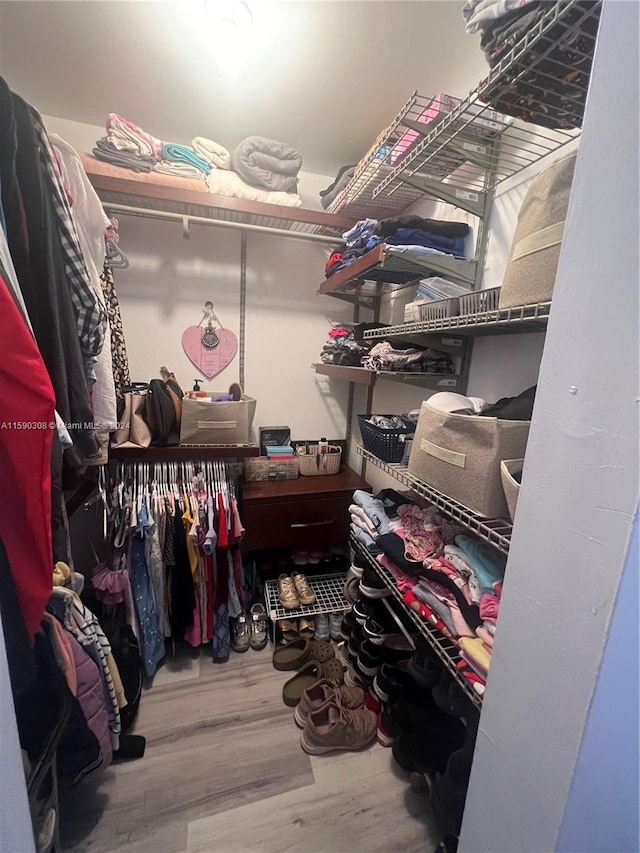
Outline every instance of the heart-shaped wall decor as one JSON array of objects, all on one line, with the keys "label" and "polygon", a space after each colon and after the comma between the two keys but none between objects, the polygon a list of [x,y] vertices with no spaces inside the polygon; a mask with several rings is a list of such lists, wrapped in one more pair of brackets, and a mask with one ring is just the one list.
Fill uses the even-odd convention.
[{"label": "heart-shaped wall decor", "polygon": [[184,352],[196,368],[209,380],[217,375],[232,362],[238,352],[238,340],[236,335],[228,329],[218,328],[215,331],[219,339],[218,345],[210,349],[202,345],[203,326],[189,326],[183,333],[182,342]]}]

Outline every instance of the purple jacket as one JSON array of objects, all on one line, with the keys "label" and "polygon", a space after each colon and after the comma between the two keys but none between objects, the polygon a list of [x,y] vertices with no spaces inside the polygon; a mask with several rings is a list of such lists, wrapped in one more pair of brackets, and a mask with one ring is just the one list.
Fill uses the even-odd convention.
[{"label": "purple jacket", "polygon": [[74,658],[77,678],[77,697],[89,728],[98,740],[102,762],[99,769],[104,770],[112,763],[112,750],[108,716],[105,705],[104,692],[101,678],[97,665],[82,647],[71,633],[67,632]]}]

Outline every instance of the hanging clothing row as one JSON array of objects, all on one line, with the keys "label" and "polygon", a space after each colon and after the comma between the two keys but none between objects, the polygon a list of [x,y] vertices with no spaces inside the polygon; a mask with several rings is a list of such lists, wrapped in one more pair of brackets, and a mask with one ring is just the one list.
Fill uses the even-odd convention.
[{"label": "hanging clothing row", "polygon": [[238,616],[249,604],[249,593],[244,581],[240,545],[244,531],[238,504],[238,475],[232,467],[219,462],[118,464],[107,491],[107,558],[93,574],[93,585],[97,596],[107,605],[123,604],[126,619],[140,640],[145,674],[151,678],[165,654],[165,638],[183,639],[196,648],[211,641],[214,662],[225,663],[230,653],[230,619]]}]

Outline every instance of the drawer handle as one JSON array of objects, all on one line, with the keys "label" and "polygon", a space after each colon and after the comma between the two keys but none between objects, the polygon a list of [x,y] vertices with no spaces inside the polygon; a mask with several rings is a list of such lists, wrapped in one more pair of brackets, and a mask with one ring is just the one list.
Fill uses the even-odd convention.
[{"label": "drawer handle", "polygon": [[303,523],[293,523],[289,526],[293,529],[305,528],[314,527],[326,526],[330,525],[334,523],[334,519],[327,519],[315,522]]}]

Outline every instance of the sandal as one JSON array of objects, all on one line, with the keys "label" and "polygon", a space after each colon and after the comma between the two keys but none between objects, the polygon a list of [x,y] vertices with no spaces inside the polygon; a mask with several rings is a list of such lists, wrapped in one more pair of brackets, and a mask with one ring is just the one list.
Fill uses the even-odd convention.
[{"label": "sandal", "polygon": [[300,618],[298,625],[298,632],[300,637],[311,640],[315,637],[315,620],[311,618],[312,619]]},{"label": "sandal", "polygon": [[277,625],[280,630],[283,641],[289,642],[298,639],[302,636],[299,631],[298,626],[298,620],[278,620]]},{"label": "sandal", "polygon": [[313,640],[309,642],[309,659],[322,663],[335,657],[335,652],[333,646],[327,641]]},{"label": "sandal", "polygon": [[300,701],[305,691],[315,685],[322,678],[322,667],[317,661],[310,661],[303,666],[297,673],[284,684],[282,693],[284,704],[290,707],[295,707]]},{"label": "sandal", "polygon": [[283,671],[296,670],[303,666],[310,658],[310,641],[300,638],[276,649],[273,654],[272,662],[275,669]]}]

